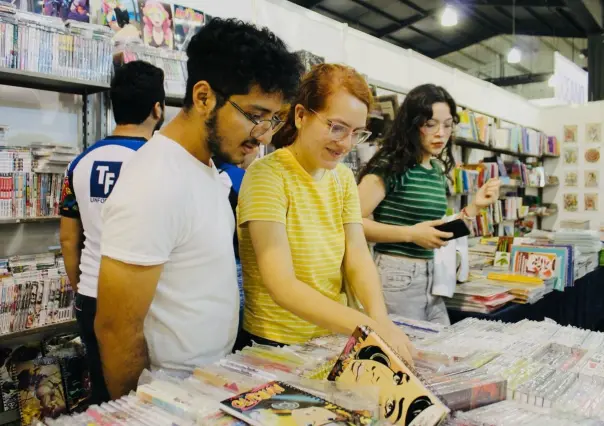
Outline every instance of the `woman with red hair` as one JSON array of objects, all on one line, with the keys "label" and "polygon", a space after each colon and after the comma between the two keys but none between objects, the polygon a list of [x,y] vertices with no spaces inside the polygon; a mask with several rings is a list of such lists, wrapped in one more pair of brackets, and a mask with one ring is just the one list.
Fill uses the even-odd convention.
[{"label": "woman with red hair", "polygon": [[[253,341],[266,344],[296,344],[331,333],[351,334],[358,325],[368,325],[374,329],[409,361],[411,349],[406,335],[388,319],[378,274],[365,240],[357,187],[352,171],[340,162],[351,150],[353,146],[366,140],[371,134],[366,128],[368,112],[372,102],[371,92],[364,78],[352,68],[342,65],[324,64],[316,67],[303,79],[298,96],[292,104],[283,130],[272,139],[278,149],[273,153],[253,163],[246,173],[240,193],[238,219],[245,294],[245,303],[243,329],[236,347],[241,347]],[[351,292],[362,304],[366,313],[348,307],[343,286],[344,276],[350,286]]]}]

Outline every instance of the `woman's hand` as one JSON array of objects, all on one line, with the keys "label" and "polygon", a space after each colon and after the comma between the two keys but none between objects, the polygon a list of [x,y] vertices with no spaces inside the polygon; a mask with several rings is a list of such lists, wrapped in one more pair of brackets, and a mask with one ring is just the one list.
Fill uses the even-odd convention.
[{"label": "woman's hand", "polygon": [[400,328],[389,319],[385,319],[384,321],[378,323],[377,329],[375,330],[380,337],[386,341],[403,359],[409,366],[413,367],[413,361],[412,357],[415,351],[413,346],[408,337]]},{"label": "woman's hand", "polygon": [[499,199],[500,185],[501,185],[499,179],[489,179],[477,192],[475,198],[474,203],[478,209],[484,208],[493,204]]},{"label": "woman's hand", "polygon": [[439,231],[439,230],[434,227],[444,224],[445,220],[437,220],[433,221],[422,222],[404,229],[410,235],[410,242],[426,249],[435,249],[443,247],[448,243],[443,240],[453,237],[453,233]]}]

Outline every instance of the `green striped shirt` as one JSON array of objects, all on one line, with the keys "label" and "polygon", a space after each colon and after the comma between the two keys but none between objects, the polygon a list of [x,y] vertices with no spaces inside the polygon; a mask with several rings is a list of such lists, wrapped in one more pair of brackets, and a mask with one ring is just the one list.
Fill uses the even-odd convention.
[{"label": "green striped shirt", "polygon": [[[373,213],[375,221],[386,224],[404,226],[411,226],[421,222],[441,219],[445,214],[448,206],[447,202],[445,178],[440,164],[433,160],[431,169],[427,169],[419,164],[406,171],[403,175],[396,176],[389,179],[385,177],[385,170],[377,167],[370,173],[381,177],[384,181],[386,188],[386,195],[382,202],[377,206]],[[432,259],[435,252],[431,249],[425,249],[415,244],[409,243],[377,243],[374,248],[376,252],[393,255],[400,255],[415,258]]]}]

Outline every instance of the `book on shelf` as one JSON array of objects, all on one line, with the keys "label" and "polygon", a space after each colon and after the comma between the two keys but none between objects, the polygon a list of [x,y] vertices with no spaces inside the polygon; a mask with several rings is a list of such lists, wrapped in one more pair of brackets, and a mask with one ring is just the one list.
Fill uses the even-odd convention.
[{"label": "book on shelf", "polygon": [[170,96],[179,96],[183,98],[186,90],[187,70],[187,57],[186,52],[175,50],[171,50],[142,45],[137,43],[130,43],[121,47],[114,55],[114,63],[117,66],[138,60],[142,60],[150,63],[162,69],[165,73],[164,84],[166,94]]},{"label": "book on shelf", "polygon": [[60,18],[16,10],[9,7],[3,7],[0,12],[0,67],[86,81],[108,84],[111,76],[111,41],[112,31],[107,27],[91,24],[69,21],[65,24]]},{"label": "book on shelf", "polygon": [[55,217],[59,215],[59,206],[65,169],[77,153],[74,148],[35,144],[30,148],[0,147],[0,218],[26,218]]},{"label": "book on shelf", "polygon": [[408,366],[403,360],[376,332],[365,326],[360,326],[352,335],[329,375],[328,380],[350,384],[364,384],[377,386],[380,390],[380,408],[384,419],[398,425],[420,424],[434,426],[439,424],[447,415],[450,411],[422,380],[420,376]]},{"label": "book on shelf", "polygon": [[73,303],[75,295],[66,274],[62,258],[56,258],[53,253],[24,256],[15,256],[8,259],[9,275],[0,276],[0,335],[12,333],[70,320],[74,318]]}]

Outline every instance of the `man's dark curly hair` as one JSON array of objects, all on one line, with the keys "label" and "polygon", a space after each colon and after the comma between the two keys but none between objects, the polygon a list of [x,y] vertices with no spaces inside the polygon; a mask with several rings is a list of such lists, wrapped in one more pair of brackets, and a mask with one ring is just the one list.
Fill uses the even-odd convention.
[{"label": "man's dark curly hair", "polygon": [[[442,102],[448,104],[455,124],[459,123],[456,103],[452,97],[444,88],[431,84],[424,84],[416,87],[408,93],[390,129],[382,142],[379,150],[367,164],[360,174],[360,179],[377,168],[385,170],[388,178],[399,176],[421,162],[422,154],[420,129],[433,115],[433,104]],[[444,164],[444,175],[448,176],[455,164],[452,150],[453,144],[453,134],[438,159]]]},{"label": "man's dark curly hair", "polygon": [[214,18],[192,38],[187,48],[188,62],[187,61],[188,76],[184,106],[189,109],[193,104],[193,88],[199,81],[206,80],[219,96],[219,107],[232,95],[249,93],[253,85],[258,85],[261,90],[267,93],[281,93],[286,100],[290,100],[296,92],[304,69],[297,55],[288,51],[285,43],[267,28],[259,29],[253,25],[239,20]]}]

